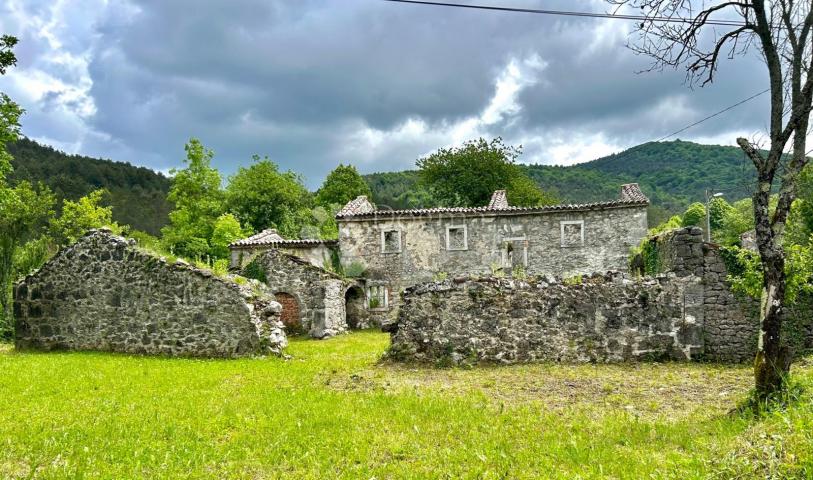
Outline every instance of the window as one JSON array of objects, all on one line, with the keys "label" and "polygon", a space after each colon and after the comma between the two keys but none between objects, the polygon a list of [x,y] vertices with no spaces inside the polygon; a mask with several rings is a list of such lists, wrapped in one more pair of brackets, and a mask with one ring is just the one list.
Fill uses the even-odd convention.
[{"label": "window", "polygon": [[579,247],[584,245],[584,224],[583,220],[579,220],[575,221],[564,221],[560,222],[561,234],[561,247]]},{"label": "window", "polygon": [[368,287],[367,294],[368,292],[368,306],[371,310],[388,308],[388,289],[386,285],[374,285]]},{"label": "window", "polygon": [[446,250],[468,250],[467,239],[467,230],[466,226],[448,226],[446,230]]},{"label": "window", "polygon": [[386,230],[382,231],[381,240],[381,249],[382,253],[397,253],[401,251],[401,232],[398,230]]}]

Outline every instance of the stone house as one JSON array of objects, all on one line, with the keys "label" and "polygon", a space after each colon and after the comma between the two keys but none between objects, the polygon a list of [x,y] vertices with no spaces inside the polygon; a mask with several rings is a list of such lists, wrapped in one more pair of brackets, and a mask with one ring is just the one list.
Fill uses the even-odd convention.
[{"label": "stone house", "polygon": [[[276,250],[298,257],[325,271],[340,262],[346,272],[352,270],[361,276],[344,290],[345,312],[352,311],[357,318],[358,298],[363,298],[364,319],[356,324],[388,325],[395,321],[402,291],[415,284],[449,276],[505,274],[553,275],[567,277],[611,270],[627,270],[630,248],[639,244],[647,232],[647,207],[649,202],[636,183],[621,186],[620,198],[610,201],[581,204],[523,207],[509,206],[505,190],[495,191],[488,206],[393,210],[378,210],[364,195],[352,200],[337,213],[339,241],[305,240],[285,240],[271,229],[230,245],[232,267],[239,268],[263,251]],[[277,284],[272,290],[285,291],[302,299],[300,304],[308,303],[309,289],[290,279]],[[342,321],[329,319],[329,323]]]}]

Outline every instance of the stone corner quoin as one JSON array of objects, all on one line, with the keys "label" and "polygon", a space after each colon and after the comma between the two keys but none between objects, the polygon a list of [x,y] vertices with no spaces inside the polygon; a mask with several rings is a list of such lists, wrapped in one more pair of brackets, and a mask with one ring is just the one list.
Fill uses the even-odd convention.
[{"label": "stone corner quoin", "polygon": [[96,350],[129,353],[206,357],[233,357],[280,353],[288,342],[280,319],[281,307],[263,284],[253,280],[237,283],[232,277],[220,278],[208,271],[196,268],[182,261],[172,263],[136,247],[134,242],[101,229],[91,231],[72,246],[63,249],[41,268],[14,285],[15,346],[21,349],[63,350]]}]

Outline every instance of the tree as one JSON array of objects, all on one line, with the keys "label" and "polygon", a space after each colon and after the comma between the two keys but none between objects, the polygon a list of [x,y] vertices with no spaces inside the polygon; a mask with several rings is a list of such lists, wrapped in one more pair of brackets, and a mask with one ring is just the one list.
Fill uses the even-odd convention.
[{"label": "tree", "polygon": [[688,207],[683,216],[682,221],[682,226],[686,227],[689,226],[702,226],[705,230],[705,225],[706,211],[705,207],[702,203],[696,202]]},{"label": "tree", "polygon": [[255,154],[254,164],[247,168],[241,167],[235,175],[231,177],[226,190],[226,200],[227,210],[238,218],[242,225],[258,231],[268,228],[277,228],[283,236],[294,238],[298,236],[302,226],[309,222],[312,199],[299,176],[291,171],[280,172],[277,165],[267,158],[261,159]]},{"label": "tree", "polygon": [[210,255],[216,258],[228,258],[229,254],[228,246],[235,241],[247,236],[251,233],[243,231],[239,221],[234,215],[227,213],[220,216],[215,222],[212,235],[210,242]]},{"label": "tree", "polygon": [[510,181],[506,189],[508,203],[513,206],[539,206],[555,204],[558,200],[555,195],[541,190],[535,182],[525,175],[518,175]]},{"label": "tree", "polygon": [[[12,170],[11,157],[6,150],[5,145],[18,139],[20,126],[19,119],[24,111],[4,93],[0,93],[0,337],[6,337],[11,331],[12,320],[11,297],[11,290],[14,279],[14,257],[20,246],[36,236],[44,225],[46,218],[53,213],[54,198],[49,190],[41,186],[36,189],[30,182],[21,182],[12,188],[6,178]],[[16,64],[13,48],[17,42],[16,38],[3,35],[0,39],[0,74],[5,74],[7,68]]]},{"label": "tree", "polygon": [[321,187],[316,193],[316,204],[324,207],[328,207],[332,204],[339,204],[343,206],[349,201],[361,195],[365,195],[371,198],[372,194],[369,186],[354,166],[341,164],[329,173]]},{"label": "tree", "polygon": [[[768,139],[770,144],[763,149],[754,141],[738,137],[737,143],[755,167],[757,176],[753,197],[756,238],[763,273],[760,318],[761,327],[754,369],[757,397],[765,398],[783,389],[790,365],[790,353],[780,338],[786,286],[785,255],[782,241],[789,212],[796,194],[797,178],[807,163],[806,138],[813,101],[813,75],[808,74],[813,66],[813,31],[813,5],[810,1],[790,0],[693,1],[689,0],[608,0],[612,5],[634,7],[647,18],[639,24],[639,39],[630,43],[633,50],[653,58],[652,68],[685,67],[689,82],[703,85],[713,82],[720,60],[744,54],[755,46],[764,60],[769,78],[770,106]],[[769,198],[779,175],[779,195],[776,209],[771,215]],[[738,19],[723,25],[719,19]],[[686,22],[673,21],[680,18],[688,18]],[[791,154],[783,155],[789,146]]]},{"label": "tree", "polygon": [[521,147],[506,146],[500,137],[488,141],[482,138],[466,142],[461,147],[443,148],[417,161],[420,182],[429,189],[437,201],[446,206],[486,206],[495,190],[506,189],[509,198],[515,198],[518,206],[533,206],[549,202],[553,198],[540,191],[515,163],[516,159],[521,153]]},{"label": "tree", "polygon": [[167,248],[177,254],[193,258],[199,258],[209,250],[208,242],[212,235],[215,222],[223,212],[223,192],[221,188],[221,175],[211,164],[214,153],[202,145],[198,139],[192,138],[185,146],[187,157],[185,161],[187,168],[170,172],[174,175],[168,199],[175,204],[175,209],[169,214],[170,224],[162,229],[162,239]]},{"label": "tree", "polygon": [[120,234],[124,229],[113,220],[112,206],[105,207],[100,205],[103,198],[107,193],[104,189],[98,189],[76,201],[64,200],[62,208],[62,212],[59,218],[52,218],[50,222],[50,230],[54,240],[61,245],[72,244],[91,229],[105,227],[109,228],[113,233]]}]

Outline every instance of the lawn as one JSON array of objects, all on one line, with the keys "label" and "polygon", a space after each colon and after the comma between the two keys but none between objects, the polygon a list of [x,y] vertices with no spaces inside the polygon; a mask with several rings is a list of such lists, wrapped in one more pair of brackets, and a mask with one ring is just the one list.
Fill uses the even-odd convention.
[{"label": "lawn", "polygon": [[746,394],[751,381],[749,366],[690,364],[587,365],[537,365],[449,369],[381,364],[378,360],[389,342],[386,333],[360,332],[325,341],[293,340],[288,350],[292,359],[190,360],[93,353],[16,353],[11,346],[0,344],[0,478],[365,478],[771,478],[813,478],[813,361],[804,358],[794,368],[795,377],[808,388],[798,404],[758,420],[728,413]]}]

